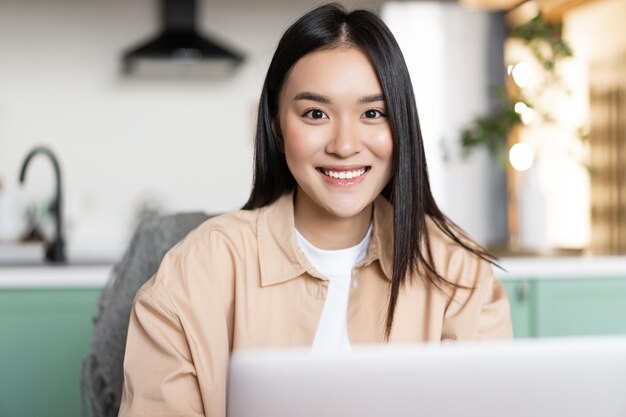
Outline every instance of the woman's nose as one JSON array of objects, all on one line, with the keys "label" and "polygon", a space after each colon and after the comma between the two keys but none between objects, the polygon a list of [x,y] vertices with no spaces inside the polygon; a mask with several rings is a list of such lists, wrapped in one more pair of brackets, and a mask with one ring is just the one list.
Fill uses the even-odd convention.
[{"label": "woman's nose", "polygon": [[327,153],[336,155],[342,158],[346,158],[355,154],[361,151],[361,143],[359,136],[358,129],[351,123],[346,121],[337,124],[336,128],[332,131],[332,136],[328,142],[326,148]]}]

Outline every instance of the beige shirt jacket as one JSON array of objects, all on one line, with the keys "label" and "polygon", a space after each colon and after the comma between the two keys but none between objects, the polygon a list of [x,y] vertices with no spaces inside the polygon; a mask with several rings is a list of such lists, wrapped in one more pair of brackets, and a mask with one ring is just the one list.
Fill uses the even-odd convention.
[{"label": "beige shirt jacket", "polygon": [[[213,218],[202,224],[166,254],[158,272],[138,291],[131,314],[124,366],[125,379],[120,416],[194,416],[225,417],[228,363],[231,350],[254,347],[311,346],[325,301],[328,283],[311,265],[296,243],[292,194],[286,194],[274,203],[261,209],[236,212]],[[429,231],[436,270],[448,280],[474,289],[440,290],[418,277],[402,288],[398,299],[390,343],[400,343],[430,341],[512,338],[509,304],[501,283],[494,277],[491,265],[461,248],[444,235],[429,220]],[[374,203],[373,235],[366,257],[353,268],[347,315],[350,344],[383,343],[392,267],[392,206],[380,196]]]}]

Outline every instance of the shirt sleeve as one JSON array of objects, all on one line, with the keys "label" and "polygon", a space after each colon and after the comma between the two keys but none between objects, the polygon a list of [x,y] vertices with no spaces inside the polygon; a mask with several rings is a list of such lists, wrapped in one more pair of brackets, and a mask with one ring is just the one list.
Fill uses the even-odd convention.
[{"label": "shirt sleeve", "polygon": [[511,339],[513,336],[509,302],[505,289],[499,280],[492,273],[491,271],[482,291],[482,301],[475,330],[474,339]]},{"label": "shirt sleeve", "polygon": [[119,417],[155,416],[216,417],[225,417],[227,373],[230,350],[230,327],[228,294],[219,278],[228,274],[228,255],[220,253],[220,248],[203,247],[201,256],[196,248],[190,252],[184,247],[178,247],[166,255],[157,273],[140,290],[136,296],[131,314],[124,363],[124,385]]},{"label": "shirt sleeve", "polygon": [[504,288],[493,272],[492,265],[471,255],[463,254],[461,265],[457,273],[465,278],[461,283],[465,288],[455,288],[445,313],[442,335],[442,340],[475,340],[498,339],[509,339],[513,337],[509,302]]}]

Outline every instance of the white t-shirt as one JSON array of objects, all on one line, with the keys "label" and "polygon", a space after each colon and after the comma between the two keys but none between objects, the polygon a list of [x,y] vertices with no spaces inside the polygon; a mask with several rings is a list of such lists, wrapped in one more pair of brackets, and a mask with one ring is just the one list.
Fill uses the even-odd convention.
[{"label": "white t-shirt", "polygon": [[372,233],[371,224],[365,236],[357,245],[349,248],[337,250],[323,250],[311,245],[296,229],[296,236],[298,244],[305,255],[314,268],[329,281],[327,296],[315,337],[312,349],[313,352],[341,351],[350,351],[350,343],[347,330],[347,307],[351,285],[353,267],[366,256]]}]

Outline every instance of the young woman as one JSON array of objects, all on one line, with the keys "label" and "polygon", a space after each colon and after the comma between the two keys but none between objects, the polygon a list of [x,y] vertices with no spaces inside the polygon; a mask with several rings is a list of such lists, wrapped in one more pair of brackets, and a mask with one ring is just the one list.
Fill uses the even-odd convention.
[{"label": "young woman", "polygon": [[215,218],[201,225],[167,254],[157,274],[138,292],[131,317],[125,360],[125,384],[120,416],[172,415],[224,417],[229,353],[238,348],[306,345],[317,351],[348,348],[351,344],[511,338],[509,307],[505,292],[492,273],[492,257],[472,241],[441,213],[432,197],[412,87],[402,53],[386,25],[372,13],[360,10],[349,12],[337,5],[326,5],[308,12],[285,32],[270,65],[261,95],[256,140],[254,188],[243,210]]}]

